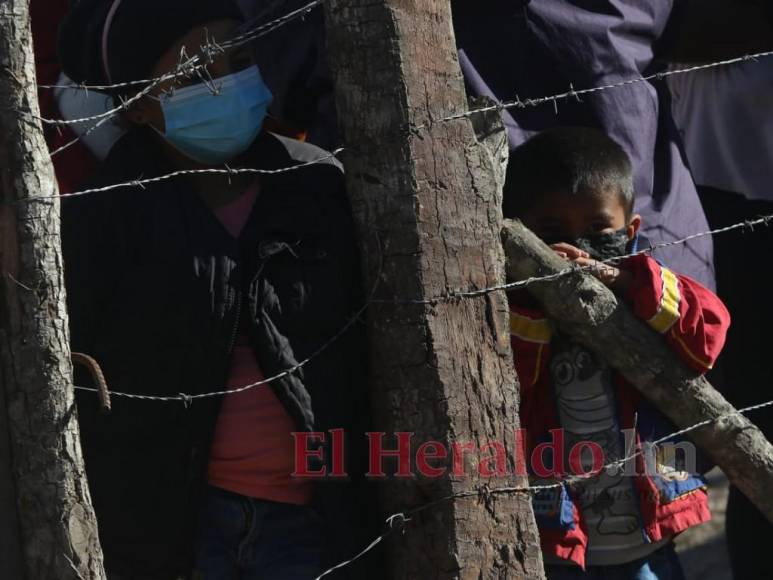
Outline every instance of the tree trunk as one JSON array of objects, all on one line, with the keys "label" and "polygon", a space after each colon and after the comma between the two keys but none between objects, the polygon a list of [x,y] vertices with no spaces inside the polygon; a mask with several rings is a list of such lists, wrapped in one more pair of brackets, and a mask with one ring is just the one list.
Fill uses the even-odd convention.
[{"label": "tree trunk", "polygon": [[[59,205],[57,200],[34,200],[35,196],[56,194],[56,183],[40,125],[32,117],[39,116],[27,0],[0,0],[0,199],[0,266],[2,270],[0,310],[0,455],[0,499],[3,503],[0,530],[1,554],[8,556],[15,567],[10,574],[3,561],[2,577],[36,580],[65,579],[95,580],[104,578],[96,525],[84,471],[75,412],[59,234]],[[22,550],[13,557],[14,544]],[[10,462],[12,477],[7,472]]]},{"label": "tree trunk", "polygon": [[[502,164],[507,149],[490,150],[478,140],[468,119],[417,129],[434,118],[466,110],[466,98],[456,53],[448,1],[417,0],[330,0],[326,5],[330,61],[336,86],[336,105],[345,143],[355,153],[346,160],[348,188],[360,237],[366,287],[373,287],[378,275],[377,299],[430,298],[458,288],[478,288],[500,283],[504,276],[504,258],[500,244]],[[505,295],[501,292],[478,298],[429,304],[378,304],[369,310],[370,386],[377,430],[392,433],[402,431],[413,433],[413,453],[425,442],[437,441],[448,449],[453,443],[472,445],[476,451],[465,456],[463,477],[452,477],[448,470],[440,477],[389,478],[383,484],[382,507],[388,513],[403,511],[456,492],[473,489],[486,482],[525,485],[525,477],[488,478],[477,471],[493,453],[479,450],[488,443],[501,441],[512,459],[514,432],[518,427],[518,394],[509,337],[508,309]],[[513,494],[442,502],[411,517],[404,534],[391,536],[389,574],[394,579],[499,578],[543,577],[538,537],[528,494]],[[492,138],[506,145],[501,124]]]},{"label": "tree trunk", "polygon": [[[706,420],[722,418],[689,433],[690,437],[727,475],[730,480],[773,522],[773,447],[756,426],[743,416],[737,414],[726,416],[736,410],[703,378],[685,366],[656,333],[646,326],[600,282],[590,275],[578,272],[549,282],[527,285],[528,289],[541,303],[554,322],[570,336],[597,354],[617,370],[681,430]],[[568,265],[519,222],[506,220],[502,234],[507,258],[508,277],[514,280],[553,274],[565,269]]]}]

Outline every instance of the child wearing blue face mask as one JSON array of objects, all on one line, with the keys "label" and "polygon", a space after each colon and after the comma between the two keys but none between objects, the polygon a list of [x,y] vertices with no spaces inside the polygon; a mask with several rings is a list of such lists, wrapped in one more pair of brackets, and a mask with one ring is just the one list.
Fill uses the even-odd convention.
[{"label": "child wearing blue face mask", "polygon": [[[685,578],[671,542],[677,534],[710,518],[706,488],[694,459],[683,464],[648,444],[675,429],[604,361],[555,329],[538,304],[523,290],[510,293],[511,338],[521,389],[520,423],[527,429],[530,452],[541,443],[562,439],[555,452],[563,456],[548,459],[550,476],[561,478],[591,471],[591,465],[598,459],[597,469],[640,451],[642,455],[625,463],[622,469],[603,470],[595,476],[535,495],[534,504],[548,580],[610,579],[677,580]],[[504,190],[503,214],[507,218],[518,218],[564,259],[579,266],[594,267],[591,271],[643,320],[698,374],[709,370],[723,346],[729,322],[729,314],[719,298],[698,283],[663,266],[647,255],[636,255],[608,265],[596,262],[638,251],[641,219],[633,210],[634,194],[630,159],[619,145],[597,129],[575,127],[553,129],[536,135],[511,153]],[[600,449],[600,458],[581,455],[572,469],[572,450],[584,446]]]},{"label": "child wearing blue face mask", "polygon": [[[64,200],[62,234],[73,350],[89,353],[100,362],[112,391],[163,397],[192,396],[189,404],[114,396],[112,414],[103,417],[92,394],[78,390],[77,400],[83,451],[109,577],[167,579],[191,576],[204,579],[311,578],[357,551],[360,538],[371,533],[372,494],[364,482],[367,419],[362,328],[358,324],[302,370],[263,385],[240,390],[297,365],[345,325],[362,301],[354,235],[339,163],[329,160],[288,172],[253,174],[192,173],[146,185]],[[274,170],[326,157],[325,151],[262,130],[271,95],[246,46],[214,54],[201,75],[167,80],[133,104],[123,116],[127,132],[113,147],[92,186],[105,185],[193,169],[244,167]],[[60,29],[59,52],[65,72],[78,83],[109,84],[158,77],[175,69],[182,53],[192,57],[208,39],[226,40],[241,26],[240,14],[227,2],[214,0],[80,0]],[[294,475],[299,469],[320,471],[326,466],[298,464],[294,433],[343,431],[348,478],[323,483]],[[354,567],[352,578],[375,575]],[[220,396],[195,397],[221,391],[232,391]]]},{"label": "child wearing blue face mask", "polygon": [[160,103],[164,125],[163,132],[151,124],[151,128],[186,157],[204,165],[217,165],[225,163],[244,152],[254,141],[261,129],[272,97],[270,90],[264,84],[257,66],[253,64],[245,69],[213,80],[211,84],[201,83],[178,89],[154,98]]}]

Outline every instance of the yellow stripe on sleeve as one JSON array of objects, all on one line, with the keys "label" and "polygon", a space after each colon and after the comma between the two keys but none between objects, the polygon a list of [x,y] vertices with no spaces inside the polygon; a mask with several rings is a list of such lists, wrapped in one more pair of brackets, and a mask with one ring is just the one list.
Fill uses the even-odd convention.
[{"label": "yellow stripe on sleeve", "polygon": [[549,323],[547,319],[534,319],[511,312],[510,315],[510,329],[511,335],[515,336],[521,340],[543,344],[549,344],[552,332]]},{"label": "yellow stripe on sleeve", "polygon": [[662,283],[662,297],[657,311],[655,315],[647,321],[650,326],[659,333],[666,333],[679,319],[680,294],[679,289],[678,279],[674,273],[666,268],[660,266]]}]

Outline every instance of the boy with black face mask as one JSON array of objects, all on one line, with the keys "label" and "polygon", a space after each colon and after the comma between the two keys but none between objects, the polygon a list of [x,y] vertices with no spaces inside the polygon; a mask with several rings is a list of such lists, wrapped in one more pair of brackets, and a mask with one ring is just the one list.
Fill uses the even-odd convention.
[{"label": "boy with black face mask", "polygon": [[[671,541],[679,533],[710,518],[705,484],[697,473],[695,449],[679,445],[684,452],[680,460],[666,448],[654,449],[648,442],[674,430],[668,422],[602,360],[554,330],[537,303],[523,290],[510,293],[511,337],[521,389],[521,421],[526,430],[533,475],[550,479],[587,473],[641,450],[641,456],[582,480],[537,494],[534,503],[548,578],[665,579],[677,580],[684,577]],[[645,254],[626,258],[612,264],[596,263],[639,250],[641,217],[633,212],[634,200],[630,159],[620,146],[600,131],[578,127],[556,129],[540,133],[513,151],[508,168],[503,205],[505,218],[518,218],[566,260],[580,266],[599,266],[590,270],[670,345],[687,365],[701,374],[711,368],[723,345],[729,321],[727,310],[716,296],[691,279],[672,272]]]}]

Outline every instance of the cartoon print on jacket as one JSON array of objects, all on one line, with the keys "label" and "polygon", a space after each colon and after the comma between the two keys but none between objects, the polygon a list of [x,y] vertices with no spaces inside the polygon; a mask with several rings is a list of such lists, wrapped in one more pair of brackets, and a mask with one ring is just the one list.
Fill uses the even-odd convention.
[{"label": "cartoon print on jacket", "polygon": [[[616,410],[612,386],[611,370],[598,362],[592,354],[578,344],[562,341],[560,345],[550,360],[550,370],[561,424],[564,429],[565,455],[577,444],[582,441],[596,443],[603,452],[603,465],[623,457],[620,432],[616,418]],[[635,542],[641,542],[639,531],[641,527],[636,505],[633,499],[633,488],[623,475],[623,469],[610,468],[591,478],[581,481],[573,487],[573,491],[586,515],[587,522],[601,536],[637,534]],[[593,460],[589,452],[583,452],[581,461],[583,470],[590,471],[593,467]]]}]

